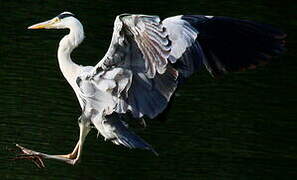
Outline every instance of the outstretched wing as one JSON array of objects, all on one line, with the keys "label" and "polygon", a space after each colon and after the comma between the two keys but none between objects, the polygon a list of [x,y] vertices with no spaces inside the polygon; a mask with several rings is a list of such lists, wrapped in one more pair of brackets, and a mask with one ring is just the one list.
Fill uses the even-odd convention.
[{"label": "outstretched wing", "polygon": [[[94,67],[93,77],[97,77],[101,72],[115,71],[112,69],[119,68],[131,72],[131,77],[127,77],[130,81],[126,84],[125,91],[113,95],[117,97],[117,101],[115,111],[119,113],[125,113],[130,111],[136,119],[145,115],[151,118],[155,117],[165,109],[170,98],[177,86],[178,76],[178,72],[168,61],[171,51],[172,45],[165,27],[163,25],[158,16],[136,15],[129,15],[125,14],[117,17],[114,24],[114,30],[112,40],[109,48],[104,58]],[[119,79],[113,79],[116,85]]]},{"label": "outstretched wing", "polygon": [[165,109],[178,84],[198,70],[204,65],[213,76],[219,76],[227,72],[241,70],[247,68],[252,68],[264,61],[268,61],[272,57],[278,55],[283,52],[285,34],[269,26],[250,21],[240,20],[225,17],[195,16],[177,16],[168,18],[161,22],[158,16],[136,15],[123,14],[117,17],[114,24],[114,30],[112,40],[109,49],[104,57],[96,66],[93,71],[93,75],[95,76],[104,69],[104,71],[109,71],[116,67],[131,71],[131,82],[127,84],[126,92],[123,94],[117,94],[118,99],[115,111],[119,113],[124,113],[130,110],[134,117],[141,117],[145,115],[151,118],[155,117]]},{"label": "outstretched wing", "polygon": [[119,115],[129,112],[136,118],[144,116],[154,118],[166,108],[178,84],[198,70],[204,65],[213,76],[219,76],[227,72],[250,68],[260,64],[262,60],[267,61],[272,57],[283,52],[285,34],[268,26],[249,21],[244,21],[230,18],[202,16],[177,16],[168,18],[161,22],[157,16],[123,14],[117,17],[114,24],[114,31],[110,46],[105,56],[91,71],[87,70],[76,80],[81,91],[80,95],[85,102],[86,113],[91,112],[91,119],[95,126],[106,139],[110,139],[117,144],[122,144],[128,147],[135,147],[152,150],[151,146],[138,137],[131,134],[125,124],[120,119],[112,123],[109,115],[115,112]]}]

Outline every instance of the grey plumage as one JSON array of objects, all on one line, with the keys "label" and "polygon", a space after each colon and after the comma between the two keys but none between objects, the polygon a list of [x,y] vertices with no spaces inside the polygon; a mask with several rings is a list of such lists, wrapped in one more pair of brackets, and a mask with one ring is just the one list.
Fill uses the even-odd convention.
[{"label": "grey plumage", "polygon": [[[82,93],[81,97],[85,103],[84,110],[90,112],[85,114],[92,114],[91,121],[103,136],[107,139],[111,139],[116,144],[120,144],[132,148],[153,149],[147,143],[130,131],[120,118],[113,118],[112,122],[107,117],[114,113],[123,114],[130,112],[136,118],[141,118],[146,116],[152,119],[162,112],[166,107],[179,83],[201,68],[203,64],[208,68],[211,59],[207,60],[201,46],[197,40],[199,36],[199,24],[213,17],[200,16],[195,19],[198,23],[193,26],[192,21],[188,21],[182,16],[177,16],[168,18],[161,22],[158,16],[136,15],[124,14],[117,16],[114,25],[114,30],[112,40],[109,48],[103,59],[95,66],[91,72],[79,77],[81,80],[79,84]],[[221,61],[217,59],[217,67]],[[209,69],[212,74],[213,69]]]},{"label": "grey plumage", "polygon": [[161,21],[158,16],[138,15],[123,14],[116,17],[114,24],[114,31],[109,48],[105,55],[96,66],[80,66],[73,62],[70,55],[73,49],[77,47],[83,40],[84,36],[83,25],[69,12],[65,12],[50,20],[30,26],[29,29],[70,29],[69,34],[63,37],[59,44],[58,53],[58,60],[61,71],[77,95],[83,113],[79,119],[80,136],[73,152],[67,155],[49,155],[24,148],[19,146],[25,154],[64,161],[73,165],[79,161],[85,139],[93,125],[104,138],[118,145],[122,145],[131,148],[138,148],[150,150],[156,154],[155,149],[132,131],[128,124],[130,119],[137,120],[140,125],[146,127],[144,116],[153,119],[165,111],[176,90],[189,76],[198,71],[201,67],[205,67],[215,78],[229,72],[252,68],[260,64],[263,60],[266,62],[284,51],[284,42],[285,34],[269,26],[251,21],[241,20],[225,17],[217,17],[198,15],[186,15],[170,17]]}]

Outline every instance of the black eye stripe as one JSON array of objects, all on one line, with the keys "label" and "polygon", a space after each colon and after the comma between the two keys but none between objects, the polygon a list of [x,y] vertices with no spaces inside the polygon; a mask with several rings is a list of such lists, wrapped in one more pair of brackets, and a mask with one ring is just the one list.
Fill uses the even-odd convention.
[{"label": "black eye stripe", "polygon": [[70,16],[74,17],[74,14],[66,13],[65,14],[61,14],[57,16],[60,20],[61,19],[68,17],[72,17]]}]

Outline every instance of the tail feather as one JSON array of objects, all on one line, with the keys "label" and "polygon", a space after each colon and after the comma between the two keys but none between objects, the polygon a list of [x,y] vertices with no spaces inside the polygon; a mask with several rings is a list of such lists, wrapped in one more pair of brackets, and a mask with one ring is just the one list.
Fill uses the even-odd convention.
[{"label": "tail feather", "polygon": [[131,148],[138,148],[152,151],[154,154],[158,156],[158,154],[151,145],[147,143],[147,142],[137,135],[131,130],[129,129],[127,124],[125,122],[121,121],[119,115],[115,113],[106,117],[107,121],[104,123],[108,123],[109,127],[111,127],[112,131],[113,135],[114,133],[114,138],[110,140],[112,141],[112,142],[118,145],[120,144],[126,147]]}]

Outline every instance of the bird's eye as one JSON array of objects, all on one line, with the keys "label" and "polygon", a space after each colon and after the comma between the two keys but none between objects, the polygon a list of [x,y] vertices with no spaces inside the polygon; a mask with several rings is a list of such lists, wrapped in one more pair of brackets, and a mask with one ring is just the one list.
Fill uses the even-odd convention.
[{"label": "bird's eye", "polygon": [[57,16],[56,18],[54,18],[53,22],[56,22],[54,23],[59,22],[60,22],[60,20]]}]

